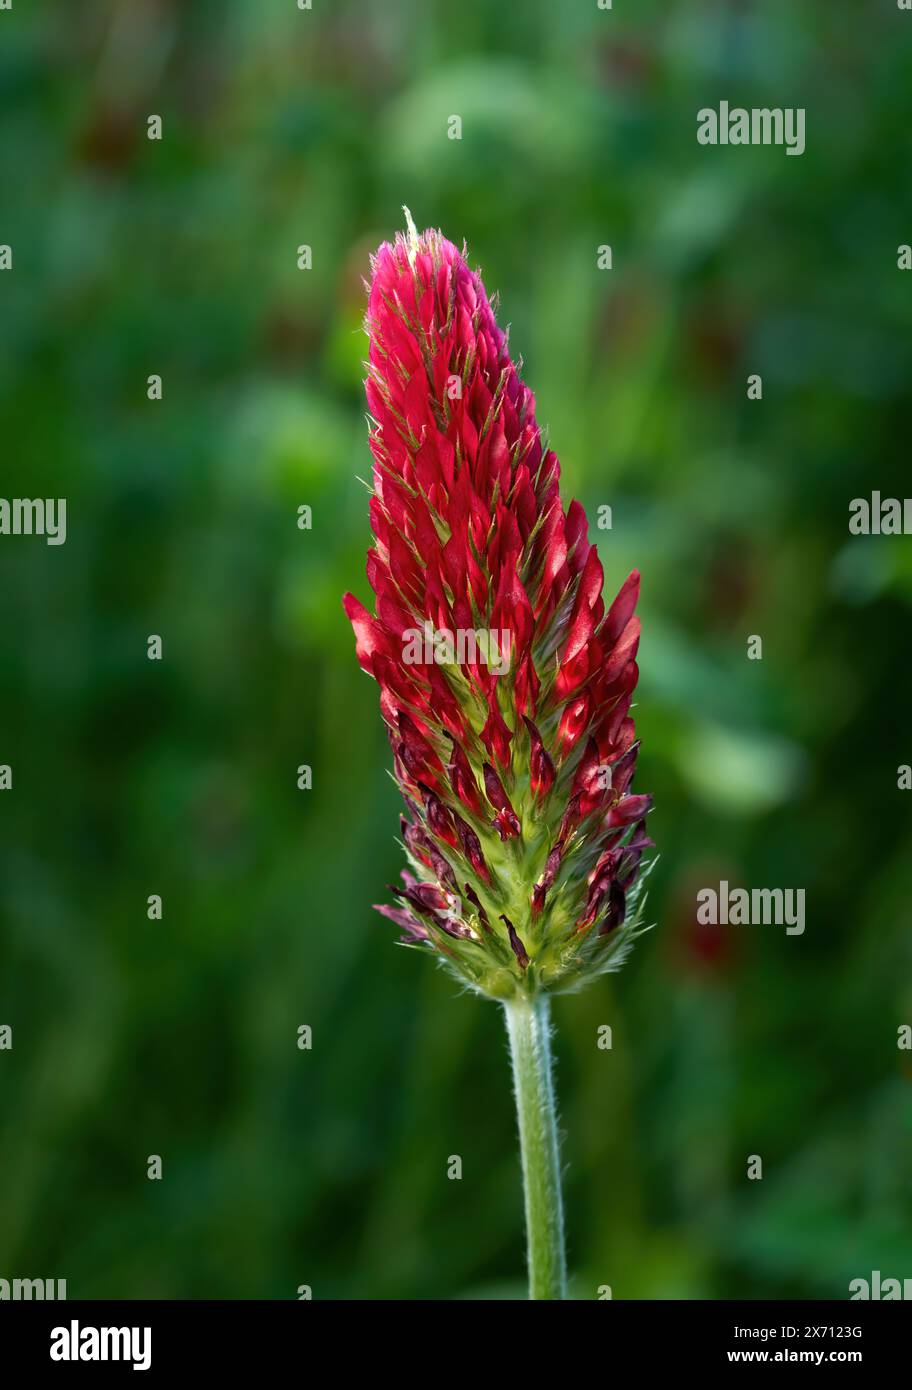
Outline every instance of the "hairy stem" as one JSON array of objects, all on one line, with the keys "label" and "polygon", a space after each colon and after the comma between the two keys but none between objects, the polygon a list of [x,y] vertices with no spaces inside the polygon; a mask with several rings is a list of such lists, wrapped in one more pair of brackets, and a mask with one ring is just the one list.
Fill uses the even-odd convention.
[{"label": "hairy stem", "polygon": [[566,1298],[566,1271],[559,1149],[550,1042],[550,1006],[546,994],[533,999],[517,997],[504,1004],[510,1045],[521,1148],[524,1187],[530,1300]]}]

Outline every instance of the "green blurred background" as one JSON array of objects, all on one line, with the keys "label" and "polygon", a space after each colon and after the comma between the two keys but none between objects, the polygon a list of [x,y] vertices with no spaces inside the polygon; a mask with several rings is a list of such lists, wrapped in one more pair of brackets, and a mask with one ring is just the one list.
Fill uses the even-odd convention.
[{"label": "green blurred background", "polygon": [[[576,1296],[655,1297],[847,1297],[850,1278],[912,1276],[912,1069],[896,1029],[910,1021],[910,793],[897,790],[897,765],[910,761],[910,539],[848,536],[851,498],[909,493],[912,277],[897,270],[897,245],[912,240],[909,140],[912,20],[891,1],[652,0],[404,0],[172,0],[16,3],[0,16],[0,241],[13,246],[13,271],[0,274],[0,451],[3,495],[68,498],[67,545],[0,539],[0,762],[13,764],[14,788],[0,796],[0,1022],[13,1026],[14,1049],[0,1053],[0,1277],[66,1277],[70,1297],[297,1297],[489,1297],[523,1294],[522,1212],[507,1057],[499,1012],[408,951],[370,907],[399,870],[398,804],[373,684],[358,670],[340,593],[368,594],[363,288],[370,250],[402,225],[401,204],[469,249],[501,305],[562,464],[566,497],[613,507],[613,530],[596,534],[611,591],[635,564],[643,573],[639,788],[656,794],[648,935],[623,973],[555,1005],[571,1260]],[[807,152],[699,147],[695,112],[721,101],[807,108]],[[696,927],[695,892],[723,877],[734,885],[806,888],[808,929]],[[764,401],[747,401],[750,372],[763,374]],[[163,1156],[163,1181],[146,1180],[147,1155]],[[296,790],[298,764],[313,765],[313,790]],[[164,661],[145,658],[150,633],[163,636]],[[150,113],[163,116],[164,140],[146,140]],[[146,399],[149,374],[163,376],[163,401]],[[313,506],[313,531],[297,530],[298,505]],[[763,1157],[763,1181],[747,1181],[748,1155]],[[164,920],[146,919],[151,893],[163,895]],[[763,661],[747,660],[749,635],[763,636]],[[447,1180],[449,1155],[463,1157],[463,1181]],[[614,270],[596,269],[602,243],[613,246]],[[313,270],[297,270],[299,244],[312,246]],[[613,1051],[596,1047],[602,1023],[614,1028]],[[447,139],[449,115],[463,117],[463,140]]]}]

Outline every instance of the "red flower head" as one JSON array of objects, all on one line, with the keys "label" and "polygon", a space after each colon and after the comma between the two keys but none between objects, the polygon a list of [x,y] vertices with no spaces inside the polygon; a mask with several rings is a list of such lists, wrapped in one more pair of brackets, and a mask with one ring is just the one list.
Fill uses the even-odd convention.
[{"label": "red flower head", "polygon": [[376,597],[373,615],[349,593],[343,603],[355,630],[359,662],[380,685],[380,704],[409,818],[402,823],[408,863],[394,908],[379,909],[402,928],[406,943],[441,952],[460,977],[494,998],[573,986],[619,963],[640,927],[636,908],[650,797],[631,792],[638,746],[629,708],[637,677],[639,575],[632,572],[606,613],[602,597],[603,572],[581,504],[561,505],[558,458],[543,443],[533,396],[518,375],[482,283],[453,244],[431,229],[418,237],[409,219],[409,234],[381,247],[372,262],[367,328],[370,340],[367,390],[374,487],[369,510],[375,545],[368,553],[367,576]]}]

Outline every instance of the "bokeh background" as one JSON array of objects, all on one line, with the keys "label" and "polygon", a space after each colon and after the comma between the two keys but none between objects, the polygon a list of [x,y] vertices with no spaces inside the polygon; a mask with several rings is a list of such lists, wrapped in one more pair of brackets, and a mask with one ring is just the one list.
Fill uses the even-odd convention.
[{"label": "bokeh background", "polygon": [[[597,536],[612,590],[635,564],[643,573],[639,788],[656,794],[649,933],[621,974],[555,1006],[574,1292],[636,1298],[847,1297],[851,1278],[912,1276],[912,1068],[896,1030],[912,1020],[910,794],[897,789],[897,766],[909,762],[911,540],[848,535],[851,498],[909,493],[912,277],[897,269],[897,245],[912,241],[908,164],[912,20],[891,1],[617,0],[611,12],[587,0],[319,0],[302,13],[292,0],[20,0],[0,17],[0,241],[13,246],[13,271],[0,274],[0,469],[3,495],[68,498],[67,545],[0,538],[0,761],[14,766],[14,788],[0,796],[0,1021],[13,1027],[14,1049],[0,1053],[0,1277],[66,1277],[70,1297],[292,1297],[305,1282],[317,1298],[522,1296],[522,1196],[500,1013],[409,952],[371,908],[399,869],[398,804],[373,684],[358,670],[339,595],[350,586],[366,599],[367,499],[361,320],[369,251],[403,224],[401,205],[468,247],[501,305],[564,470],[565,496],[613,508],[613,529]],[[696,110],[721,101],[807,108],[807,153],[697,146]],[[808,929],[697,927],[695,893],[723,877],[734,885],[806,888]],[[763,402],[747,401],[748,373],[763,374]],[[148,634],[163,636],[164,661],[146,660]],[[146,1180],[147,1155],[163,1156],[163,1181]],[[598,245],[613,246],[614,270],[597,270]],[[748,1155],[763,1157],[763,1181],[747,1181]],[[163,376],[162,402],[145,397],[150,373]],[[448,1155],[463,1157],[463,1181],[446,1179]],[[146,919],[151,893],[164,898],[163,921]],[[298,792],[295,769],[307,762],[315,785]],[[162,142],[145,138],[151,113],[164,121]],[[597,1049],[600,1024],[613,1026],[614,1050]],[[313,531],[296,528],[299,505],[313,507]],[[751,634],[763,636],[763,661],[746,659]],[[313,270],[297,270],[299,244],[312,246]],[[449,115],[463,117],[463,140],[447,139]]]}]

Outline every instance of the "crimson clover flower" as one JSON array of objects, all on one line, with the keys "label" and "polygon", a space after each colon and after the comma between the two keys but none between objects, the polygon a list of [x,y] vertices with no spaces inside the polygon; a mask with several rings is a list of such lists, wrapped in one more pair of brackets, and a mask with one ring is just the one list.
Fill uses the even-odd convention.
[{"label": "crimson clover flower", "polygon": [[558,462],[535,419],[535,399],[519,375],[480,278],[439,230],[417,234],[409,217],[409,230],[373,256],[366,326],[370,341],[367,383],[373,475],[370,520],[375,542],[366,559],[375,612],[347,593],[343,603],[355,631],[358,660],[380,686],[380,704],[406,809],[400,828],[408,866],[381,912],[401,929],[403,943],[437,953],[463,982],[498,1000],[568,989],[620,964],[639,930],[642,853],[652,845],[644,823],[652,798],[632,791],[638,748],[630,707],[637,680],[639,574],[632,572],[606,611],[602,596],[603,570],[580,502],[562,507]]}]

